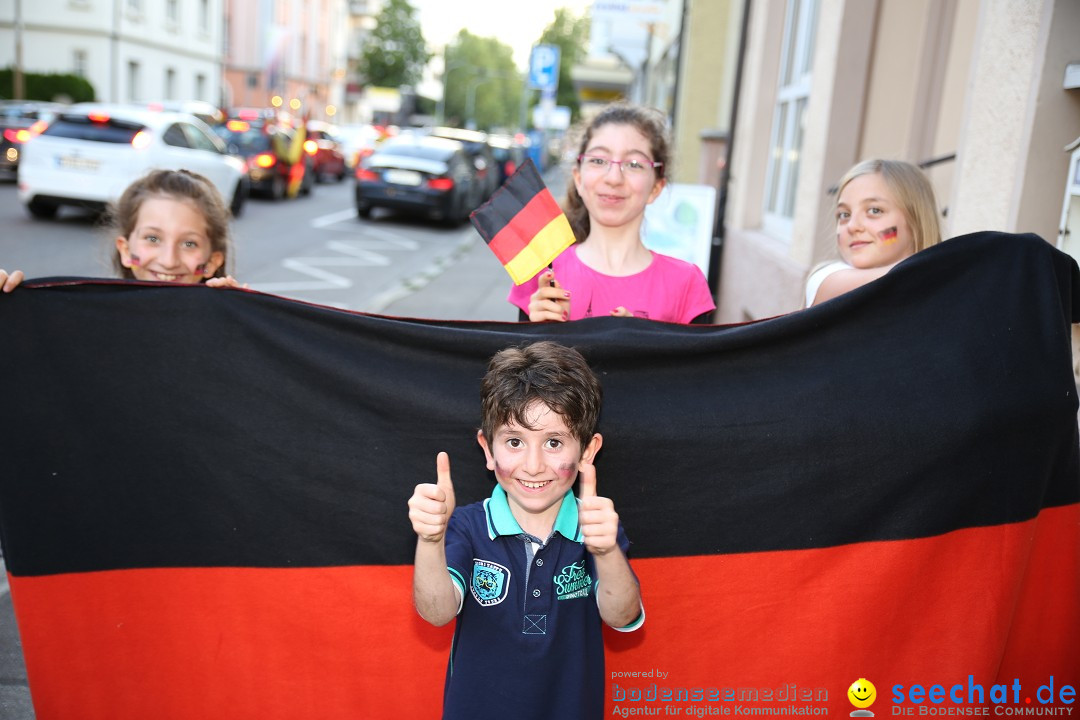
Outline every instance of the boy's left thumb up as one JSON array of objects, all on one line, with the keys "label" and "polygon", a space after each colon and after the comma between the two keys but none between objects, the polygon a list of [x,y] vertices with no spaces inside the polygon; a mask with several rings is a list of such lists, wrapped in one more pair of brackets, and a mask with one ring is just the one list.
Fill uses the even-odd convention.
[{"label": "boy's left thumb up", "polygon": [[579,463],[579,498],[594,497],[598,494],[596,488],[597,483],[595,466],[591,463],[583,461]]},{"label": "boy's left thumb up", "polygon": [[439,452],[437,456],[437,486],[442,489],[445,495],[445,503],[447,507],[447,516],[451,515],[456,507],[456,500],[455,493],[451,477],[449,456],[446,452]]}]

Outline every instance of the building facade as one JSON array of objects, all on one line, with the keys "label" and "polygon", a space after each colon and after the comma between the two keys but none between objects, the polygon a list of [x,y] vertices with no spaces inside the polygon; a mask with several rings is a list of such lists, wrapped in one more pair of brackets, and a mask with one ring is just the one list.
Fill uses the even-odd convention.
[{"label": "building facade", "polygon": [[72,73],[84,77],[93,85],[97,100],[106,102],[177,101],[197,100],[219,104],[221,95],[224,0],[15,0],[0,0],[0,66],[14,66],[17,39],[21,41],[23,71],[46,73]]},{"label": "building facade", "polygon": [[349,30],[350,6],[345,0],[226,0],[225,14],[226,36],[224,80],[224,106],[269,107],[277,97],[284,108],[320,119],[330,119],[344,103]]},{"label": "building facade", "polygon": [[[863,158],[886,157],[926,165],[941,207],[946,238],[980,230],[1035,233],[1056,243],[1070,159],[1065,149],[1080,133],[1080,90],[1062,84],[1068,65],[1080,59],[1080,4],[1072,0],[748,0],[740,87],[730,160],[727,210],[719,278],[717,322],[727,323],[766,318],[802,308],[802,288],[809,269],[835,255],[832,189],[845,170]],[[703,120],[689,112],[677,117],[677,136],[690,143]],[[710,80],[683,72],[688,99],[709,90]],[[712,124],[722,128],[727,124],[722,103]],[[707,3],[690,2],[691,15]]]}]

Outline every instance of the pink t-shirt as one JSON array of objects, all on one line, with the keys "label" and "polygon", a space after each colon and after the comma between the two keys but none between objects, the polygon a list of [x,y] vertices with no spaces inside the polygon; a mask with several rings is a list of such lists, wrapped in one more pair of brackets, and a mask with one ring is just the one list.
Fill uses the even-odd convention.
[{"label": "pink t-shirt", "polygon": [[[652,261],[644,271],[628,276],[609,276],[591,269],[578,258],[576,245],[572,245],[553,261],[552,268],[560,286],[571,292],[570,307],[570,320],[608,316],[616,307],[623,306],[635,316],[654,320],[687,324],[700,315],[716,308],[705,277],[697,266],[676,258],[653,252]],[[527,313],[530,298],[538,287],[538,276],[511,288],[508,300]]]}]

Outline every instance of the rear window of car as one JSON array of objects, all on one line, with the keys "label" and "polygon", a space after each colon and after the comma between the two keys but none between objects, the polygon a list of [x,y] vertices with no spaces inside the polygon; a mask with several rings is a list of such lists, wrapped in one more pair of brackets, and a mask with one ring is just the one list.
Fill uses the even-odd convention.
[{"label": "rear window of car", "polygon": [[260,129],[253,128],[242,132],[234,132],[222,127],[213,128],[227,144],[235,145],[239,153],[243,155],[262,152],[270,150],[270,135]]},{"label": "rear window of car", "polygon": [[[0,107],[0,122],[12,122],[25,121],[29,124],[43,115],[35,108],[12,106]],[[51,113],[45,112],[44,114],[47,118]]]},{"label": "rear window of car", "polygon": [[421,158],[431,160],[447,161],[453,154],[453,150],[449,148],[417,144],[409,142],[398,142],[390,141],[376,151],[375,155],[390,155]]},{"label": "rear window of car", "polygon": [[93,121],[84,116],[73,116],[63,115],[58,118],[43,131],[42,135],[83,140],[97,142],[123,144],[130,143],[137,133],[145,128],[143,124],[111,118],[106,121]]}]

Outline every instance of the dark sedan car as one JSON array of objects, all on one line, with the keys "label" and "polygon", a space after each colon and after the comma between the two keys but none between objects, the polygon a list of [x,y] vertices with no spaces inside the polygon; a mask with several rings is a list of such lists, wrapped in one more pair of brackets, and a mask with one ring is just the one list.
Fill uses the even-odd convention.
[{"label": "dark sedan car", "polygon": [[52,119],[67,106],[63,104],[39,101],[0,101],[0,170],[8,173],[13,177],[17,173],[19,160],[23,144],[33,136],[40,133],[48,123]]},{"label": "dark sedan car", "polygon": [[528,146],[515,137],[506,135],[491,135],[488,140],[493,152],[498,172],[498,184],[499,188],[512,175],[528,156]]},{"label": "dark sedan car", "polygon": [[499,175],[492,148],[489,144],[487,134],[477,131],[445,127],[435,127],[429,132],[433,136],[456,140],[464,144],[466,150],[473,162],[478,180],[478,189],[477,204],[487,200],[499,186]]},{"label": "dark sedan car", "polygon": [[374,207],[383,207],[413,213],[422,213],[453,224],[465,221],[475,206],[475,171],[471,160],[461,142],[434,137],[403,135],[385,142],[356,169],[355,198],[358,216],[368,218]]}]

